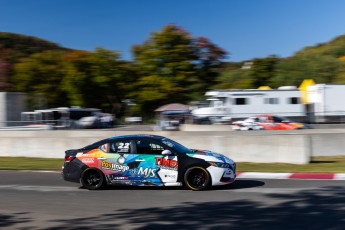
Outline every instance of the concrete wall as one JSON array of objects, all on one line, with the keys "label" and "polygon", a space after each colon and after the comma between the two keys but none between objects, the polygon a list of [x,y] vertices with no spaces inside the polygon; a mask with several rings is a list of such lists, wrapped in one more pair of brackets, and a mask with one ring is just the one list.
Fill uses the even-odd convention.
[{"label": "concrete wall", "polygon": [[211,150],[228,156],[238,162],[255,162],[266,163],[281,162],[299,164],[309,163],[311,153],[310,150],[310,141],[308,136],[302,135],[268,135],[252,136],[254,135],[243,136],[218,134],[217,132],[210,133],[210,135],[203,135],[199,132],[193,132],[191,133],[185,132],[175,136],[169,136],[173,139],[191,148]]},{"label": "concrete wall", "polygon": [[[139,132],[145,133],[165,136],[183,144],[190,148],[210,150],[226,155],[238,162],[280,162],[300,164],[308,163],[310,159],[312,147],[311,146],[310,136],[306,135],[241,135],[235,135],[231,132],[154,132]],[[22,156],[33,157],[64,158],[64,151],[68,149],[79,148],[108,137],[120,135],[137,134],[138,132],[132,131],[92,131],[88,130],[74,131],[54,130],[56,131],[0,131],[0,156]]]},{"label": "concrete wall", "polygon": [[311,137],[311,143],[313,156],[344,156],[345,154],[345,133],[322,133],[318,134],[312,134]]}]

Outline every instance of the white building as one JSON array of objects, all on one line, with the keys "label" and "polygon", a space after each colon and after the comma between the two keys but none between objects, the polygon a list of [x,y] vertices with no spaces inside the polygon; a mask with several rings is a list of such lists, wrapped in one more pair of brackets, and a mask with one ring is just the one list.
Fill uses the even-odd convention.
[{"label": "white building", "polygon": [[308,103],[312,106],[310,111],[313,112],[317,121],[321,122],[328,121],[341,122],[345,121],[345,85],[341,84],[315,84],[307,87],[307,99]]},{"label": "white building", "polygon": [[16,125],[20,125],[18,123],[21,119],[21,112],[25,111],[25,95],[24,93],[12,92],[0,92],[0,127]]}]

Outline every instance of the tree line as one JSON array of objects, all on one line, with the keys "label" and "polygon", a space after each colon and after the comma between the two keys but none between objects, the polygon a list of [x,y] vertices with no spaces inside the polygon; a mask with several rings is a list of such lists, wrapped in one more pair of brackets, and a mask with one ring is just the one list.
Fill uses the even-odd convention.
[{"label": "tree line", "polygon": [[[28,104],[30,109],[47,108],[66,106],[94,107],[121,116],[126,111],[128,115],[152,116],[154,109],[162,105],[170,103],[188,103],[194,100],[201,100],[205,91],[216,88],[223,89],[235,88],[239,89],[248,88],[256,88],[264,85],[274,88],[284,85],[291,85],[298,86],[305,78],[311,78],[320,83],[345,83],[345,37],[341,36],[328,43],[306,48],[288,58],[280,58],[274,55],[263,58],[256,58],[242,62],[224,62],[230,53],[203,37],[194,37],[182,28],[175,25],[167,25],[158,32],[152,33],[147,40],[140,44],[132,47],[133,61],[122,60],[119,52],[98,48],[91,52],[61,48],[55,44],[42,41],[37,45],[37,40],[31,38],[30,42],[26,43],[10,36],[0,36],[0,90],[25,92],[28,96]],[[124,103],[129,101],[133,103]]]}]

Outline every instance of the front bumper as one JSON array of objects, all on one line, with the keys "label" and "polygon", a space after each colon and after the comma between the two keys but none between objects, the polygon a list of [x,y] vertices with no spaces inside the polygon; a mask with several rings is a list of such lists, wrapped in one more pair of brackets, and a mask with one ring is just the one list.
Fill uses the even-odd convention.
[{"label": "front bumper", "polygon": [[212,186],[223,185],[233,183],[236,179],[236,171],[230,168],[221,168],[213,166],[211,166],[207,168],[207,169],[211,176],[212,180]]}]

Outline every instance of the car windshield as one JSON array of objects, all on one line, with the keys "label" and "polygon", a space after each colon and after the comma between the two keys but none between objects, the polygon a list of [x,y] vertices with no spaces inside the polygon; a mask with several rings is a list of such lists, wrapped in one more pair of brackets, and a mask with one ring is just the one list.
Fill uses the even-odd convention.
[{"label": "car windshield", "polygon": [[167,138],[163,138],[162,140],[161,138],[162,143],[163,143],[168,146],[175,149],[178,153],[187,153],[193,151],[191,150],[179,143]]},{"label": "car windshield", "polygon": [[275,122],[292,122],[287,118],[283,117],[273,116],[274,123]]},{"label": "car windshield", "polygon": [[260,120],[256,117],[250,117],[248,118],[247,118],[243,121],[246,122],[257,122]]}]

